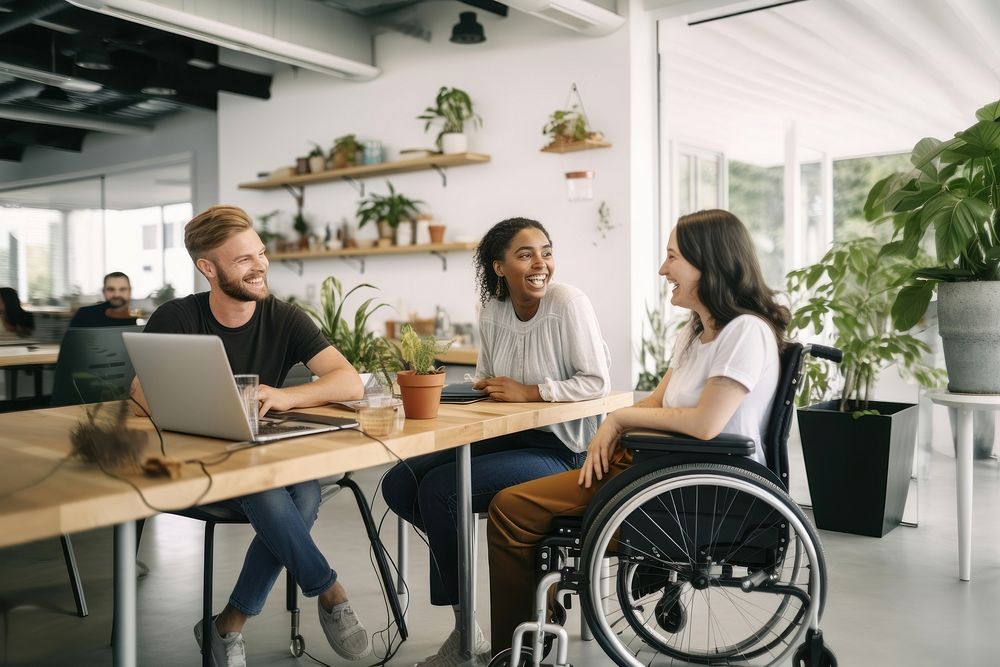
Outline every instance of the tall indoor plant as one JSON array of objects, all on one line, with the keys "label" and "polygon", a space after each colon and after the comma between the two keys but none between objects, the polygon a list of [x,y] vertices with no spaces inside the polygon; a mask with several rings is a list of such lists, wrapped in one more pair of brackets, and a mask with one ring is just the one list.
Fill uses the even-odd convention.
[{"label": "tall indoor plant", "polygon": [[435,356],[448,350],[453,341],[440,341],[431,336],[419,336],[409,324],[404,324],[399,346],[401,357],[407,368],[398,372],[396,378],[400,391],[406,417],[416,419],[430,419],[436,417],[445,380],[444,368],[435,366]]},{"label": "tall indoor plant", "polygon": [[362,288],[377,289],[372,285],[362,282],[345,293],[339,280],[332,275],[324,280],[320,292],[320,309],[315,308],[307,304],[297,304],[315,320],[325,338],[336,348],[359,373],[370,373],[378,376],[380,381],[387,386],[392,386],[389,374],[398,368],[398,356],[391,344],[383,337],[368,330],[368,321],[374,313],[389,304],[377,303],[375,296],[365,300],[356,308],[352,321],[344,316],[345,303],[350,296]]},{"label": "tall indoor plant", "polygon": [[906,502],[917,427],[917,404],[876,401],[872,395],[878,373],[897,362],[903,375],[927,387],[940,383],[941,373],[923,363],[928,346],[909,333],[894,329],[890,314],[901,285],[920,260],[899,256],[879,257],[881,243],[871,237],[836,243],[819,262],[788,274],[787,290],[801,304],[793,313],[789,329],[793,332],[811,328],[820,333],[832,324],[835,345],[844,352],[839,369],[843,382],[839,396],[832,400],[840,383],[834,381],[835,366],[819,361],[808,362],[799,401],[814,403],[798,410],[802,447],[816,522],[820,528],[880,537],[899,524]]},{"label": "tall indoor plant", "polygon": [[942,338],[950,389],[955,392],[1000,394],[1000,318],[995,317],[1000,308],[1000,115],[1000,99],[977,110],[977,122],[946,141],[926,137],[918,142],[910,155],[914,170],[890,175],[873,186],[864,208],[868,220],[894,225],[894,240],[882,249],[882,256],[915,258],[926,237],[933,229],[935,260],[915,267],[893,304],[892,315],[897,329],[909,329],[923,316],[936,288],[938,295],[939,330]]},{"label": "tall indoor plant", "polygon": [[468,141],[464,132],[466,122],[479,128],[483,120],[475,113],[470,96],[464,91],[457,88],[441,87],[436,97],[434,106],[427,107],[418,119],[425,121],[425,132],[435,123],[441,123],[441,129],[434,143],[445,153],[465,153],[468,149]]}]

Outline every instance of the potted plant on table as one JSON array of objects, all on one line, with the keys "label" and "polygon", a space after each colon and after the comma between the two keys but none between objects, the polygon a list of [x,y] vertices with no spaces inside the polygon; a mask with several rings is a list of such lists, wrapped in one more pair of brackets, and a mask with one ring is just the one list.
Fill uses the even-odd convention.
[{"label": "potted plant on table", "polygon": [[330,159],[331,167],[335,169],[340,169],[357,164],[357,157],[361,147],[358,142],[355,134],[348,134],[340,137],[336,138],[330,152]]},{"label": "potted plant on table", "polygon": [[448,350],[453,341],[441,341],[431,336],[419,336],[408,323],[402,326],[402,334],[400,342],[400,355],[407,369],[398,372],[396,380],[399,385],[405,413],[407,418],[420,419],[431,419],[437,416],[441,394],[445,380],[444,367],[435,367],[434,363],[436,356]]},{"label": "potted plant on table", "polygon": [[821,333],[830,321],[835,334],[833,344],[844,352],[839,371],[844,381],[838,399],[826,400],[835,392],[834,365],[808,360],[798,401],[810,404],[798,410],[799,428],[816,523],[820,528],[880,537],[896,526],[901,519],[909,486],[917,424],[917,404],[873,401],[872,393],[879,373],[896,362],[903,376],[925,386],[936,386],[943,379],[941,372],[923,363],[928,346],[910,333],[898,331],[892,326],[890,312],[901,285],[919,258],[879,257],[881,243],[870,237],[835,244],[818,263],[787,274],[788,293],[804,301],[792,314],[790,332],[811,328]]},{"label": "potted plant on table", "polygon": [[394,233],[401,221],[409,221],[411,232],[409,239],[399,239],[404,244],[412,243],[412,223],[419,212],[418,206],[425,202],[418,200],[414,200],[396,192],[391,183],[387,181],[389,195],[382,195],[373,192],[360,202],[357,211],[359,228],[370,222],[378,223],[380,242],[385,239],[391,244]]},{"label": "potted plant on table", "polygon": [[441,130],[435,142],[438,148],[445,154],[462,153],[468,151],[468,141],[464,131],[466,122],[476,127],[481,127],[482,119],[474,112],[472,100],[466,92],[457,88],[441,87],[437,95],[434,106],[429,107],[417,118],[425,121],[425,132],[434,124],[441,123]]},{"label": "potted plant on table", "polygon": [[931,137],[920,140],[911,151],[912,172],[892,174],[872,186],[864,210],[868,220],[894,225],[894,240],[881,251],[882,256],[914,258],[928,233],[933,229],[936,260],[917,264],[893,303],[892,314],[895,327],[906,330],[922,318],[936,289],[938,297],[938,320],[951,392],[1000,394],[1000,350],[996,343],[1000,336],[1000,269],[1000,99],[976,111],[977,122],[945,142]]},{"label": "potted plant on table", "polygon": [[345,292],[340,281],[335,276],[328,276],[321,285],[319,310],[308,304],[295,303],[317,323],[323,335],[347,360],[362,376],[366,384],[373,374],[387,387],[391,387],[390,373],[398,369],[398,358],[395,350],[388,340],[368,330],[368,322],[374,313],[389,304],[377,303],[375,296],[364,300],[357,308],[352,319],[345,317],[344,309],[347,299],[359,289],[377,289],[372,284],[362,283]]}]

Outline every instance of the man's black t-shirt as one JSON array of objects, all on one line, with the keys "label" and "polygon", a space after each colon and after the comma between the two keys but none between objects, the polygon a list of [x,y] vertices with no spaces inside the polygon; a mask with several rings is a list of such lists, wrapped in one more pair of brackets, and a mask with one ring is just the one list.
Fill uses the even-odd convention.
[{"label": "man's black t-shirt", "polygon": [[103,302],[95,305],[82,307],[77,310],[70,322],[69,326],[74,328],[87,327],[128,326],[132,326],[136,325],[136,318],[132,317],[126,318],[111,318],[105,312],[113,306],[108,302]]},{"label": "man's black t-shirt", "polygon": [[303,311],[270,295],[257,303],[254,314],[246,324],[237,328],[223,327],[210,312],[208,291],[172,300],[160,306],[150,317],[144,331],[149,333],[215,334],[222,339],[233,374],[254,373],[259,375],[261,383],[280,388],[289,369],[298,362],[306,363],[330,345],[317,327]]}]

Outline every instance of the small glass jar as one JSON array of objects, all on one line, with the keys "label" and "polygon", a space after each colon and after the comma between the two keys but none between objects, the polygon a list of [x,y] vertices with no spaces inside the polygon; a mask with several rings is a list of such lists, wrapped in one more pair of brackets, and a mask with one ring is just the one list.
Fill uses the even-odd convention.
[{"label": "small glass jar", "polygon": [[389,397],[374,396],[357,404],[358,421],[362,431],[369,435],[378,437],[390,435],[398,428],[397,412],[402,401]]},{"label": "small glass jar", "polygon": [[363,141],[363,154],[362,158],[365,165],[378,164],[384,161],[384,151],[381,141],[375,140]]},{"label": "small glass jar", "polygon": [[571,201],[587,201],[593,199],[593,184],[595,173],[594,171],[574,171],[565,173],[567,188],[568,199]]}]

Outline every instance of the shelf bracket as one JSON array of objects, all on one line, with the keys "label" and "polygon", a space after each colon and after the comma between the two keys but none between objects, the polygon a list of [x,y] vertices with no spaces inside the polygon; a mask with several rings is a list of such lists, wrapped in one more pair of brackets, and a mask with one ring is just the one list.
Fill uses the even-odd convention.
[{"label": "shelf bracket", "polygon": [[363,198],[365,195],[365,186],[364,181],[359,181],[349,176],[344,176],[343,180],[350,184],[359,194]]},{"label": "shelf bracket", "polygon": [[358,257],[346,256],[341,258],[346,262],[351,263],[357,263],[360,273],[363,274],[365,273],[365,257]]},{"label": "shelf bracket", "polygon": [[293,197],[295,199],[298,212],[301,213],[304,203],[304,186],[297,187],[287,184],[282,185]]},{"label": "shelf bracket", "polygon": [[442,262],[442,270],[447,272],[447,257],[445,253],[435,250],[430,253],[431,254],[438,257]]},{"label": "shelf bracket", "polygon": [[300,259],[285,259],[281,260],[283,265],[287,266],[290,270],[294,271],[297,275],[301,277],[304,271],[304,262]]},{"label": "shelf bracket", "polygon": [[432,164],[431,167],[441,176],[442,182],[442,187],[447,187],[447,178],[446,171],[441,167],[436,164]]}]

